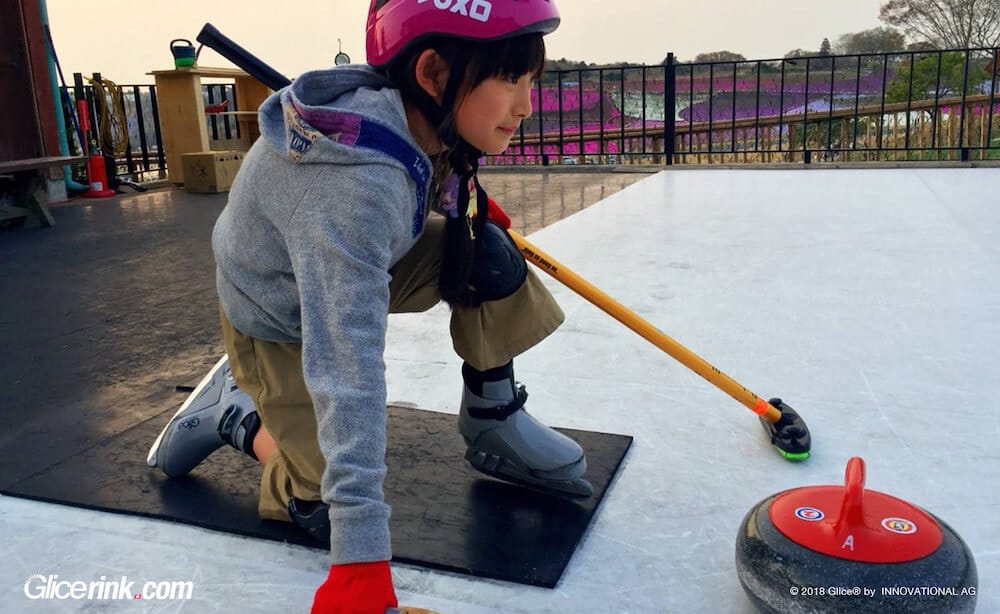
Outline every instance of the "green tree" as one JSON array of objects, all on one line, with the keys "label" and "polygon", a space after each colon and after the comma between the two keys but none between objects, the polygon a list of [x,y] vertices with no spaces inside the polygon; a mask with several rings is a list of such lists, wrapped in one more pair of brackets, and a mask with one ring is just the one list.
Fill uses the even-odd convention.
[{"label": "green tree", "polygon": [[834,60],[832,57],[832,47],[828,38],[824,38],[821,44],[818,54],[819,57],[812,60],[809,64],[811,70],[820,70],[825,71],[830,70],[833,66]]},{"label": "green tree", "polygon": [[837,51],[844,54],[873,54],[899,51],[905,48],[905,35],[895,28],[887,27],[878,27],[854,33],[845,34],[839,37],[836,46]]},{"label": "green tree", "polygon": [[[965,72],[966,53],[948,52],[940,55],[941,64],[940,77],[938,71],[938,54],[929,55],[914,62],[912,73],[912,93],[910,87],[911,73],[909,60],[902,62],[895,76],[886,89],[886,102],[906,102],[908,98],[912,101],[934,99],[936,90],[940,97],[961,95]],[[974,76],[977,67],[973,61],[970,65],[969,77],[965,93],[972,93],[978,85],[979,79]]]},{"label": "green tree", "polygon": [[1000,0],[889,0],[880,7],[880,19],[889,25],[902,28],[913,40],[927,41],[944,48],[994,47],[1000,45]]},{"label": "green tree", "polygon": [[[553,71],[560,70],[558,71],[585,69],[588,68],[587,62],[570,60],[564,57],[556,60],[550,59],[546,61],[546,70]],[[596,65],[590,64],[591,68]]]},{"label": "green tree", "polygon": [[783,56],[786,59],[791,59],[815,56],[820,55],[815,51],[810,51],[799,48],[790,51]]},{"label": "green tree", "polygon": [[726,50],[712,52],[700,53],[695,57],[694,62],[697,63],[722,62],[744,61],[747,59],[744,55]]}]

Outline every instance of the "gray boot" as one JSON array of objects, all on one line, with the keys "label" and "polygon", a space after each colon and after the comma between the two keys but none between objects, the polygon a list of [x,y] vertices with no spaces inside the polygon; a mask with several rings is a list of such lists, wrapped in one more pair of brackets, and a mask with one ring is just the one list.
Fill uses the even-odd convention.
[{"label": "gray boot", "polygon": [[465,381],[459,418],[459,430],[468,447],[465,457],[475,469],[493,477],[545,490],[578,497],[589,497],[594,493],[591,484],[582,477],[586,470],[586,459],[584,451],[574,440],[544,425],[526,412],[524,406],[527,396],[526,387],[513,379],[513,367],[508,365],[503,374],[503,379],[478,383],[469,365],[463,365]]},{"label": "gray boot", "polygon": [[252,456],[252,442],[261,424],[254,403],[248,395],[238,389],[230,371],[227,357],[223,357],[202,380],[163,429],[151,447],[147,456],[147,464],[151,467],[160,467],[168,476],[177,477],[188,473],[210,454],[224,444],[228,444]]}]

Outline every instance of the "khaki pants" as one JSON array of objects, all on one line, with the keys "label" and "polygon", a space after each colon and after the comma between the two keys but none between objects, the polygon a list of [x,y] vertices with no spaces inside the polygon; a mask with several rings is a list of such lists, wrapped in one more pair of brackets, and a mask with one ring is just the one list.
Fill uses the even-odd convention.
[{"label": "khaki pants", "polygon": [[[287,506],[292,497],[311,502],[320,499],[320,481],[326,464],[317,443],[317,424],[311,399],[304,382],[300,344],[268,342],[245,335],[234,328],[220,309],[223,338],[233,375],[239,387],[254,399],[262,423],[277,443],[277,450],[267,462],[262,476],[259,509],[262,518],[288,521]],[[501,366],[542,340],[562,323],[564,315],[552,296],[531,269],[521,289],[505,299],[487,302],[475,308],[456,308],[452,310],[450,330],[455,352],[478,371]],[[418,242],[390,272],[390,313],[420,312],[428,310],[440,301],[437,289],[443,219],[431,218],[427,222],[424,234]]]}]

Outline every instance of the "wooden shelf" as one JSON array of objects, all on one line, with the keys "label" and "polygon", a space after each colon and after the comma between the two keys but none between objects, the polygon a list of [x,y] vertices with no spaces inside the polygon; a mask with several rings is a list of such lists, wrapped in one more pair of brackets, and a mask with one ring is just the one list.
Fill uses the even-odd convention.
[{"label": "wooden shelf", "polygon": [[[241,69],[196,66],[167,70],[158,70],[147,73],[155,77],[161,131],[166,158],[168,180],[176,185],[184,183],[181,155],[188,153],[197,153],[209,150],[207,117],[217,115],[232,115],[236,117],[240,128],[242,150],[247,151],[259,135],[259,128],[257,124],[257,109],[272,92],[268,87]],[[233,79],[235,83],[236,110],[210,114],[206,114],[201,77]]]},{"label": "wooden shelf", "polygon": [[166,75],[170,76],[195,75],[202,77],[219,78],[230,78],[245,77],[249,76],[245,71],[236,68],[216,67],[199,67],[195,66],[165,70],[160,70],[152,71],[146,74],[153,76]]}]

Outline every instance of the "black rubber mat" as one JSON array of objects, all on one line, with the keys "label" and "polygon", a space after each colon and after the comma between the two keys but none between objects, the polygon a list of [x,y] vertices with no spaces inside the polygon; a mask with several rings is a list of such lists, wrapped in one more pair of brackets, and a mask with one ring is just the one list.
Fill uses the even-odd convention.
[{"label": "black rubber mat", "polygon": [[[391,528],[394,560],[428,567],[554,588],[588,526],[632,438],[566,429],[588,451],[588,476],[595,488],[595,497],[581,502],[495,481],[472,470],[463,458],[464,444],[457,433],[455,415],[391,406],[389,413],[386,501],[392,506]],[[259,520],[256,509],[260,467],[229,447],[216,452],[187,478],[171,479],[145,466],[144,455],[162,425],[163,420],[147,421],[33,476],[3,488],[5,494],[167,519],[233,533],[321,547],[289,524]]]},{"label": "black rubber mat", "polygon": [[[145,465],[145,453],[161,427],[185,398],[174,387],[195,384],[221,354],[210,242],[211,229],[225,196],[197,196],[171,191],[86,207],[55,208],[56,228],[0,229],[0,342],[5,358],[4,430],[0,432],[0,493],[104,510],[168,519],[223,531],[319,547],[289,524],[259,520],[256,509],[260,470],[256,463],[231,449],[221,449],[185,479],[169,479]],[[555,586],[585,531],[631,443],[632,437],[566,430],[585,447],[595,497],[582,501],[541,493],[481,476],[467,465],[453,415],[392,406],[389,410],[387,500],[393,509],[391,524],[395,560],[428,567],[547,587]]]}]

